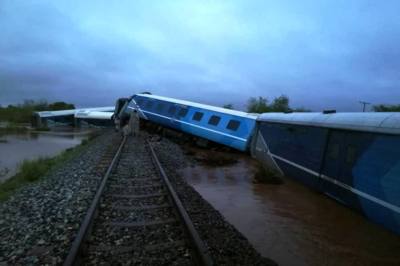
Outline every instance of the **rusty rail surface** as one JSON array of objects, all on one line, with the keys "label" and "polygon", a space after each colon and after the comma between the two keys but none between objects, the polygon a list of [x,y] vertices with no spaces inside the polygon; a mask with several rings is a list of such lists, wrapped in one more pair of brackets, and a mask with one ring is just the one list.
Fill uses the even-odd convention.
[{"label": "rusty rail surface", "polygon": [[[188,239],[187,244],[191,250],[195,264],[209,266],[214,264],[208,250],[199,235],[181,201],[162,166],[150,142],[146,141],[147,145],[150,150],[152,160],[155,167],[161,178],[161,184],[163,184],[167,190],[165,195],[168,196],[170,204],[175,209],[181,223]],[[122,150],[126,142],[126,137],[124,137],[105,174],[102,179],[98,189],[78,232],[75,239],[72,244],[68,254],[64,262],[64,266],[80,265],[83,257],[83,251],[87,240],[91,233],[94,222],[99,212],[99,204],[107,185],[108,179],[120,158]],[[140,227],[140,222],[135,225]],[[157,207],[165,207],[163,204]]]},{"label": "rusty rail surface", "polygon": [[190,239],[192,243],[194,251],[196,252],[196,256],[199,261],[201,265],[213,265],[213,262],[206,247],[204,243],[200,237],[192,222],[179,197],[171,183],[160,162],[150,142],[147,141],[155,163],[162,178],[168,190],[168,192],[178,213]]}]

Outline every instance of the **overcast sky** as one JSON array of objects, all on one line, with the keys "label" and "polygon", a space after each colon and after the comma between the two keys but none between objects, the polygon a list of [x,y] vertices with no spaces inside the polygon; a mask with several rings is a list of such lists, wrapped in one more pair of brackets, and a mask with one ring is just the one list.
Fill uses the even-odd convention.
[{"label": "overcast sky", "polygon": [[137,1],[54,1],[0,0],[0,105],[32,99],[64,100],[82,107],[112,105],[116,98],[133,94],[141,91],[217,105],[231,103],[242,109],[250,96],[263,96],[271,99],[282,94],[289,96],[292,107],[305,107],[316,111],[333,107],[341,111],[361,111],[360,99],[374,103],[400,104],[400,1],[396,0],[339,0],[233,1]]}]

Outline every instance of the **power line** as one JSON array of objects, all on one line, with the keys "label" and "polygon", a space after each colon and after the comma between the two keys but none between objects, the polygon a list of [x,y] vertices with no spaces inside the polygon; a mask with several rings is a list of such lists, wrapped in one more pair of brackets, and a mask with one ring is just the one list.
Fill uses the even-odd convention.
[{"label": "power line", "polygon": [[363,112],[365,112],[366,106],[371,104],[371,103],[363,101],[359,101],[359,103],[363,105]]}]

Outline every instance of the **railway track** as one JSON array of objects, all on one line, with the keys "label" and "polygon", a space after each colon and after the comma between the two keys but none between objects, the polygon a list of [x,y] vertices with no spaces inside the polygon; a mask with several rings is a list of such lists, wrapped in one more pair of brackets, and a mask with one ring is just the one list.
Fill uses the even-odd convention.
[{"label": "railway track", "polygon": [[124,138],[113,158],[103,178],[96,194],[64,263],[65,266],[82,264],[89,265],[115,265],[214,265],[206,248],[172,186],[153,149],[150,142],[146,142],[141,138]]}]

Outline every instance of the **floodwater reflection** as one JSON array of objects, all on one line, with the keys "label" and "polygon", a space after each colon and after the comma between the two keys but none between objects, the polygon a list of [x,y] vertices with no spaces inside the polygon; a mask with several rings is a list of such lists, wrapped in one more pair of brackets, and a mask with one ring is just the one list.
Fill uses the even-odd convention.
[{"label": "floodwater reflection", "polygon": [[15,134],[0,134],[0,182],[1,182],[14,175],[18,170],[19,164],[24,160],[29,160],[36,159],[40,157],[49,157],[54,156],[60,153],[64,150],[75,146],[81,143],[81,141],[89,136],[90,132],[86,131],[87,132],[42,132],[44,133],[31,132]]},{"label": "floodwater reflection", "polygon": [[261,254],[274,260],[281,265],[400,265],[400,237],[376,224],[371,223],[362,216],[323,195],[312,190],[290,179],[285,179],[284,184],[280,185],[257,184],[252,182],[252,177],[256,167],[254,161],[246,156],[240,156],[238,163],[233,165],[221,167],[210,167],[199,165],[184,169],[182,173],[186,180],[231,223],[244,234]]}]

